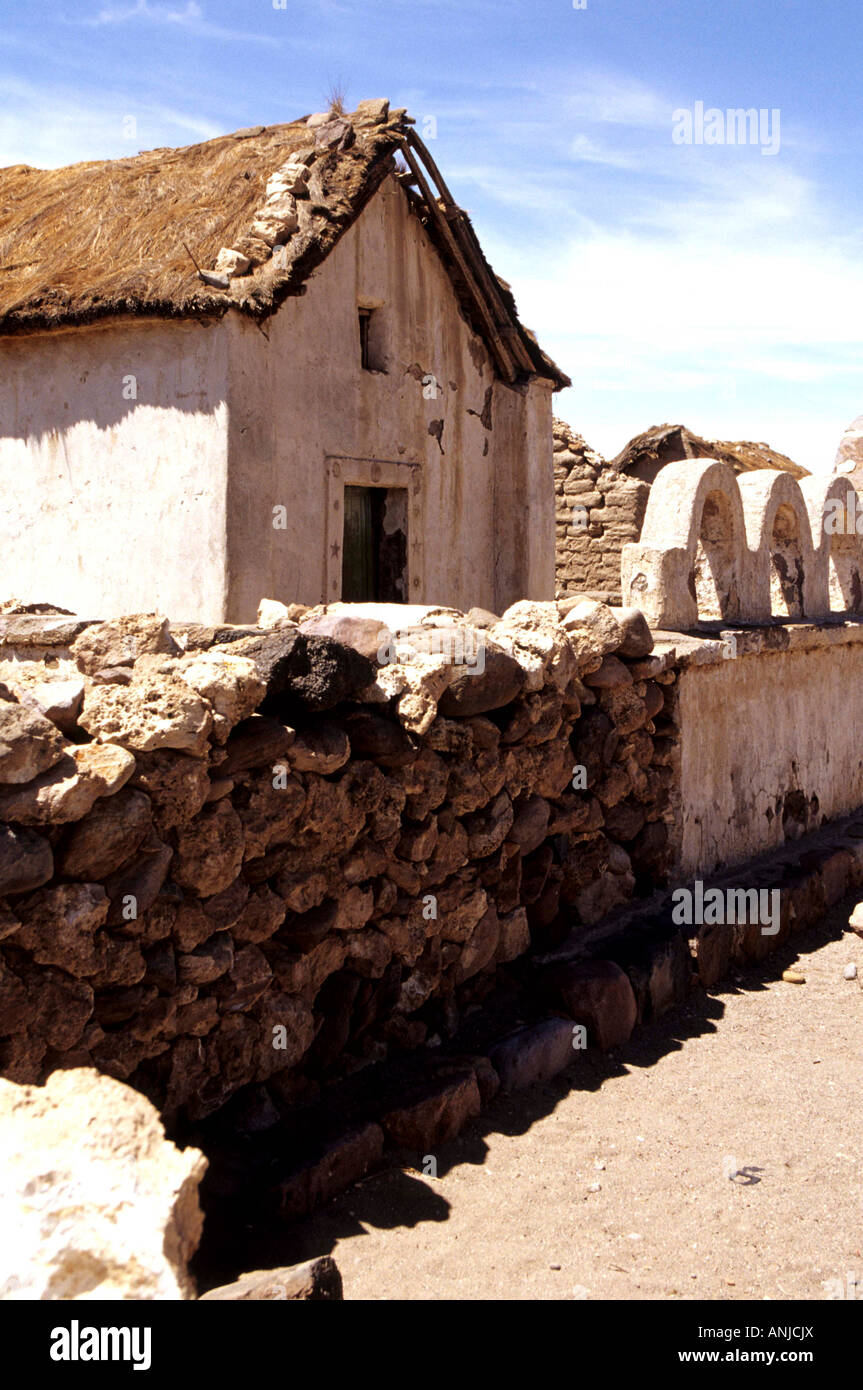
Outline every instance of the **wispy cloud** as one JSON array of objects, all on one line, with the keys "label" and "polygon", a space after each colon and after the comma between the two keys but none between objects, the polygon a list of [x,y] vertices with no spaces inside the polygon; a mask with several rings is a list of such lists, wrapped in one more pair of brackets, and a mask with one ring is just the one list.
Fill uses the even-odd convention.
[{"label": "wispy cloud", "polygon": [[633,154],[604,147],[582,132],[573,138],[570,148],[571,159],[581,162],[603,165],[610,168],[631,169],[639,167],[637,157]]},{"label": "wispy cloud", "polygon": [[151,125],[157,130],[166,128],[171,131],[176,130],[194,135],[201,141],[212,139],[225,133],[225,128],[222,123],[159,105],[153,106],[148,105],[143,112],[143,120],[145,125]]},{"label": "wispy cloud", "polygon": [[246,29],[233,29],[208,20],[202,6],[195,0],[190,0],[181,8],[165,4],[153,3],[149,0],[136,0],[130,4],[111,4],[104,6],[93,15],[78,21],[88,27],[97,28],[120,25],[135,21],[143,21],[154,25],[173,26],[207,38],[275,45],[279,42],[278,36],[259,34]]},{"label": "wispy cloud", "polygon": [[681,206],[678,229],[658,237],[639,230],[598,228],[579,241],[568,238],[558,256],[545,259],[540,271],[521,250],[513,261],[512,245],[499,251],[500,270],[517,285],[519,308],[576,384],[562,408],[593,443],[611,455],[630,437],[649,424],[681,421],[713,437],[766,439],[812,470],[829,467],[841,431],[857,407],[863,355],[858,327],[863,311],[863,247],[830,235],[811,208],[783,229],[765,234],[762,199],[737,201],[735,232],[727,207],[710,207],[700,190],[694,206]]},{"label": "wispy cloud", "polygon": [[57,167],[80,161],[126,156],[147,148],[188,143],[189,136],[202,140],[224,133],[225,126],[201,115],[159,103],[135,101],[127,94],[105,92],[95,97],[89,93],[85,102],[76,89],[44,88],[38,84],[0,76],[0,166],[25,163],[40,167]]},{"label": "wispy cloud", "polygon": [[143,18],[162,23],[174,23],[187,24],[201,19],[202,13],[201,6],[192,0],[182,9],[174,9],[165,5],[149,3],[149,0],[135,0],[134,4],[105,6],[95,15],[83,21],[87,24],[96,27],[108,24],[122,23],[134,18]]},{"label": "wispy cloud", "polygon": [[659,129],[670,124],[671,103],[663,94],[641,82],[622,74],[597,71],[579,75],[577,82],[565,92],[561,103],[565,117],[571,120],[582,120],[593,124],[622,126],[631,129]]},{"label": "wispy cloud", "polygon": [[842,429],[858,407],[862,360],[859,327],[863,314],[863,227],[839,216],[801,150],[785,142],[779,159],[764,161],[756,148],[680,147],[671,142],[671,98],[613,76],[588,79],[577,99],[543,93],[529,114],[550,132],[540,146],[534,136],[485,139],[481,160],[463,161],[464,131],[444,166],[457,198],[480,203],[477,230],[496,268],[514,285],[520,312],[576,384],[555,406],[609,456],[648,424],[679,420],[713,437],[765,439],[812,469],[829,467]]}]

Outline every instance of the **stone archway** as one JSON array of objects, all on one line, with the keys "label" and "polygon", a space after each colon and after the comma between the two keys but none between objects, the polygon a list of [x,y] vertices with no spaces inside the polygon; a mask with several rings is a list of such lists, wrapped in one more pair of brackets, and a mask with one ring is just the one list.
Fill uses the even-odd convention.
[{"label": "stone archway", "polygon": [[660,471],[651,490],[640,541],[622,547],[622,589],[625,599],[641,609],[653,627],[684,631],[694,628],[699,621],[734,621],[740,617],[747,589],[746,574],[747,558],[743,510],[732,466],[712,459],[671,462]]},{"label": "stone archway", "polygon": [[805,478],[800,485],[808,510],[816,560],[818,588],[818,608],[810,616],[821,620],[831,614],[852,614],[858,617],[863,611],[863,501],[849,478],[836,475],[826,478],[822,476]]},{"label": "stone archway", "polygon": [[818,618],[824,600],[821,561],[814,547],[809,512],[800,486],[789,473],[765,468],[746,474],[737,479],[744,512],[750,561],[749,576],[750,587],[745,610],[747,618],[752,622],[763,623],[776,619]]}]

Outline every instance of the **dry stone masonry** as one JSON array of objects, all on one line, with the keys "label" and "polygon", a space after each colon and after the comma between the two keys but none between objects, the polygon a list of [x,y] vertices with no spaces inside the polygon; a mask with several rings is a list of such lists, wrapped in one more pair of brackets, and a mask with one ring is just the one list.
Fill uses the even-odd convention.
[{"label": "dry stone masonry", "polygon": [[[640,614],[571,599],[564,604],[520,602],[501,617],[424,608],[335,605],[310,611],[269,606],[271,628],[208,629],[145,615],[99,624],[61,615],[6,616],[0,669],[0,1071],[15,1082],[38,1083],[59,1068],[90,1066],[143,1090],[167,1116],[204,1117],[249,1083],[267,1088],[268,1104],[288,1107],[313,1088],[380,1060],[446,1039],[513,963],[531,950],[549,949],[578,922],[587,930],[644,885],[662,881],[675,846],[675,674],[668,657],[651,657],[653,640]],[[449,658],[461,642],[462,665]]]},{"label": "dry stone masonry", "polygon": [[230,290],[233,281],[242,282],[235,287],[241,295],[247,293],[253,271],[270,263],[274,277],[288,275],[333,221],[344,215],[344,191],[333,178],[333,155],[349,150],[358,140],[365,149],[401,133],[409,122],[404,109],[390,113],[388,100],[364,100],[350,117],[333,112],[317,113],[307,119],[308,142],[292,150],[288,157],[267,179],[264,200],[253,213],[247,232],[236,238],[233,245],[220,248],[212,271],[198,270],[203,283],[217,290]]},{"label": "dry stone masonry", "polygon": [[[544,1082],[577,1061],[579,1047],[619,1048],[634,1029],[740,965],[764,957],[863,881],[863,781],[853,729],[840,718],[849,682],[863,679],[863,622],[724,628],[707,637],[650,631],[641,613],[574,596],[555,603],[519,602],[502,615],[401,605],[261,606],[258,626],[206,627],[144,614],[101,624],[54,611],[6,612],[0,623],[0,1072],[21,1088],[87,1068],[128,1083],[158,1107],[171,1134],[208,1153],[206,1287],[234,1280],[243,1224],[300,1217],[399,1151],[416,1163],[459,1132],[498,1092]],[[722,888],[764,891],[775,906],[768,935],[758,921],[675,923],[671,895],[703,878]],[[219,1293],[226,1298],[336,1297],[331,1271],[281,1274]]]}]

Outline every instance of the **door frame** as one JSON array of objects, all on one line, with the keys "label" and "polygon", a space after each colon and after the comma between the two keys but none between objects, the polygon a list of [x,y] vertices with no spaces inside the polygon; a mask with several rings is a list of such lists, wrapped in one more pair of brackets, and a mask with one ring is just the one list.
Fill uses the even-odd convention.
[{"label": "door frame", "polygon": [[406,489],[408,495],[407,515],[408,519],[406,574],[407,603],[420,603],[425,590],[422,468],[418,461],[396,461],[327,454],[325,458],[326,495],[324,583],[324,602],[331,603],[341,600],[344,520],[344,488],[350,486]]}]

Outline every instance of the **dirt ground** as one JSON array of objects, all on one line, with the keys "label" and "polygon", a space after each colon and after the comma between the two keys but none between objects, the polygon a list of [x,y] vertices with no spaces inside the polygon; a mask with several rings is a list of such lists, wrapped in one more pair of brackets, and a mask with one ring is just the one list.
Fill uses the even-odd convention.
[{"label": "dirt ground", "polygon": [[[860,979],[844,980],[843,967],[854,962],[863,978],[863,940],[842,930],[854,901],[845,900],[821,926],[753,969],[641,1031],[616,1054],[583,1056],[550,1085],[498,1099],[461,1137],[437,1153],[438,1178],[413,1170],[379,1172],[292,1231],[285,1255],[297,1260],[332,1252],[343,1273],[345,1299],[517,1299],[825,1299],[834,1280],[858,1279],[857,1298],[863,1300],[863,1180],[860,1100],[863,1093],[863,990]],[[796,959],[807,983],[784,983],[780,972]]]}]

